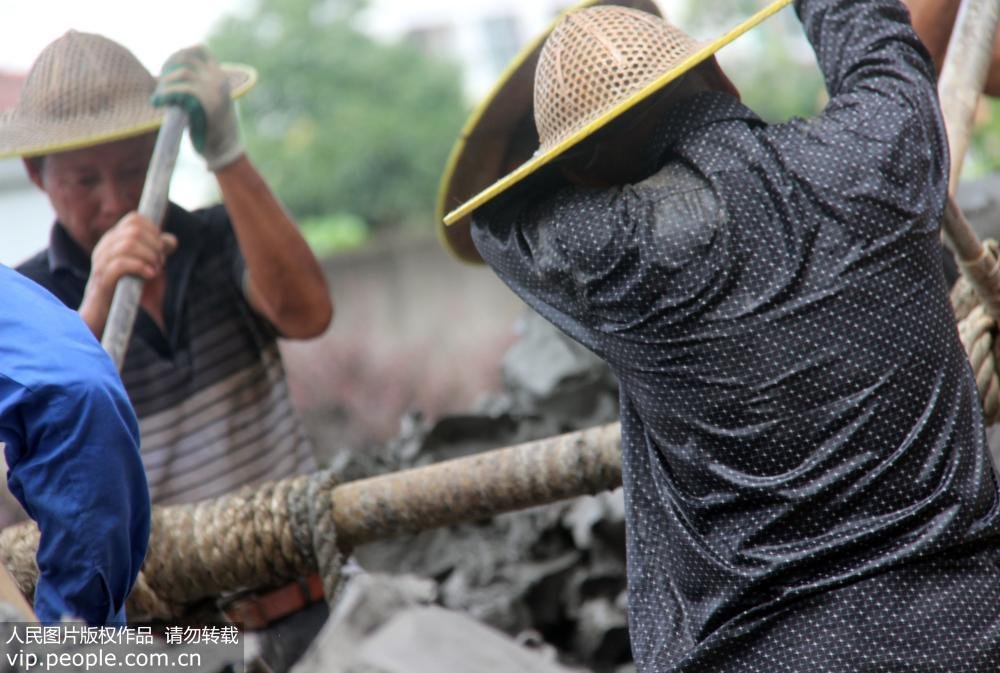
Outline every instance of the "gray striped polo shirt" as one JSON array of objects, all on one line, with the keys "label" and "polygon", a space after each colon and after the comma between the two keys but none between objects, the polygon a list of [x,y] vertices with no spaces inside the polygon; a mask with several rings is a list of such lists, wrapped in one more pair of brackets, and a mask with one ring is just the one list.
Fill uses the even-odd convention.
[{"label": "gray striped polo shirt", "polygon": [[[168,286],[164,303],[165,332],[160,330],[148,315],[140,310],[121,375],[140,422],[143,458],[154,503],[172,504],[216,497],[233,489],[316,469],[311,444],[291,404],[274,328],[251,309],[243,291],[244,264],[227,214],[221,206],[189,213],[171,204],[165,229],[177,235],[180,247],[167,261]],[[71,308],[78,308],[89,273],[89,259],[58,222],[52,229],[49,248],[19,266],[18,270],[47,288]]]}]

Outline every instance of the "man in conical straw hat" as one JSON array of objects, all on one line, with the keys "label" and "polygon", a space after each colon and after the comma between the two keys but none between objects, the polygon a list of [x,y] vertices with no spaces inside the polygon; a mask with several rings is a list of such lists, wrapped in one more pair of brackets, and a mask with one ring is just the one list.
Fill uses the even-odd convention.
[{"label": "man in conical straw hat", "polygon": [[[311,450],[291,409],[275,337],[306,338],[322,333],[331,318],[331,301],[322,271],[292,220],[242,150],[232,99],[250,89],[257,74],[246,66],[219,65],[203,47],[181,50],[168,59],[157,81],[125,47],[99,35],[70,31],[45,48],[28,74],[17,107],[0,118],[0,155],[21,155],[30,179],[48,195],[56,214],[49,247],[17,268],[80,313],[96,336],[102,333],[116,282],[128,273],[145,280],[140,311],[121,373],[140,420],[144,452],[154,503],[169,504],[218,496],[235,488],[312,468]],[[216,178],[224,204],[192,213],[170,204],[162,229],[135,212],[165,104],[179,104],[189,111],[191,140]]]},{"label": "man in conical straw hat", "polygon": [[[257,75],[250,67],[219,64],[203,47],[184,49],[169,57],[158,80],[123,46],[99,35],[70,31],[43,49],[29,73],[16,108],[0,117],[0,156],[21,155],[30,179],[48,195],[56,214],[49,247],[18,268],[80,313],[95,335],[102,334],[116,282],[126,273],[145,280],[139,313],[121,374],[140,421],[143,455],[154,503],[169,504],[215,497],[234,489],[315,469],[311,446],[291,406],[275,338],[310,338],[323,332],[331,319],[332,305],[322,270],[290,217],[248,158],[240,141],[232,99],[250,89]],[[191,141],[217,180],[224,205],[192,212],[170,204],[162,228],[135,213],[165,104],[181,105],[189,112]]]},{"label": "man in conical straw hat", "polygon": [[[938,226],[946,195],[948,156],[930,59],[911,28],[900,0],[797,0],[795,6],[826,79],[831,101],[817,118],[769,125],[744,107],[711,55],[785,3],[776,3],[717,40],[698,42],[655,14],[609,5],[571,11],[553,28],[537,58],[532,106],[540,143],[524,163],[454,206],[444,222],[468,228],[475,251],[528,305],[609,362],[620,380],[631,643],[640,672],[993,671],[1000,660],[1000,546],[1000,498],[984,445],[981,409],[945,294]],[[474,152],[477,142],[467,142],[456,153]],[[467,126],[465,140],[483,137]]]}]

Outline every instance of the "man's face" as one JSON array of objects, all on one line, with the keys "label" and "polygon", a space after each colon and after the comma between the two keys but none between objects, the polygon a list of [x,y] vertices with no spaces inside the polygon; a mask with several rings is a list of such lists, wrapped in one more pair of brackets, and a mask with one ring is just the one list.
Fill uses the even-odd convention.
[{"label": "man's face", "polygon": [[100,238],[126,214],[137,209],[156,136],[154,132],[148,134],[87,148],[48,155],[39,159],[26,159],[25,164],[32,182],[47,194],[58,218],[70,235],[89,255]]}]

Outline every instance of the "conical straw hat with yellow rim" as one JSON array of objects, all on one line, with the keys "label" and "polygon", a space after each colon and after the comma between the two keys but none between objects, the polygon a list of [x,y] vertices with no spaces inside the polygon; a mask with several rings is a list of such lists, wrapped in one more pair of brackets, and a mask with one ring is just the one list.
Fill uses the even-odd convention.
[{"label": "conical straw hat with yellow rim", "polygon": [[470,237],[471,212],[528,177],[572,147],[714,55],[717,51],[789,4],[792,0],[776,0],[716,39],[699,43],[661,17],[653,1],[598,2],[590,0],[568,10],[514,60],[493,90],[470,117],[452,151],[440,185],[438,203],[438,235],[445,247],[461,261],[482,263]]},{"label": "conical straw hat with yellow rim", "polygon": [[[138,135],[157,129],[162,122],[163,110],[152,106],[150,99],[156,87],[156,80],[127,48],[101,35],[69,31],[46,47],[35,61],[26,79],[16,106],[0,114],[0,158],[14,156],[30,157],[83,148]],[[256,71],[248,66],[235,64],[222,64],[232,97],[239,97],[251,89],[256,82]]]}]

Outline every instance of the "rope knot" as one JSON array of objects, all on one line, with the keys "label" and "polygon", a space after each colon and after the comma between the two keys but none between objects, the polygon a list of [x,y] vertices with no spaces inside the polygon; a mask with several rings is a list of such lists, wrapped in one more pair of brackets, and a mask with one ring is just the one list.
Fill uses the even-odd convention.
[{"label": "rope knot", "polygon": [[951,302],[958,324],[959,337],[970,361],[982,405],[985,424],[991,425],[1000,420],[1000,377],[997,372],[997,364],[1000,360],[999,343],[997,339],[1000,309],[1000,247],[995,240],[986,240],[983,246],[983,251],[979,258],[971,262],[960,262],[962,276],[951,291]]}]

